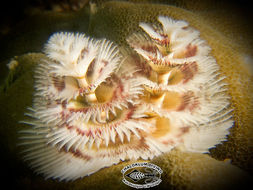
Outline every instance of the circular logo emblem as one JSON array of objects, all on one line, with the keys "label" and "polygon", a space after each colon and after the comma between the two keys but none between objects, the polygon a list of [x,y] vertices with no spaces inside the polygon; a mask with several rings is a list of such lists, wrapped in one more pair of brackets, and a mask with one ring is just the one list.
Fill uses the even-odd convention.
[{"label": "circular logo emblem", "polygon": [[161,179],[161,175],[163,171],[162,172],[161,168],[156,165],[151,163],[142,162],[140,163],[134,163],[125,167],[121,170],[121,172],[123,175],[123,183],[131,187],[139,189],[140,188],[148,188],[156,186],[160,184],[162,180]]}]

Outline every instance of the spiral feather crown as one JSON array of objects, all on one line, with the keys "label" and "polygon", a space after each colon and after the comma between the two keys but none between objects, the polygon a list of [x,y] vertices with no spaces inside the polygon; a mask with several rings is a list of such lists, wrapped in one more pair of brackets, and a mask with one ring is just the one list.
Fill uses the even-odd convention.
[{"label": "spiral feather crown", "polygon": [[151,159],[174,148],[179,147],[183,150],[206,153],[208,149],[225,140],[229,128],[233,125],[229,100],[224,83],[215,60],[210,54],[210,48],[204,40],[200,39],[199,32],[192,28],[184,21],[177,21],[167,17],[158,16],[159,25],[140,23],[143,32],[136,33],[128,37],[127,41],[132,50],[123,55],[115,44],[105,39],[98,40],[87,37],[83,34],[65,33],[57,33],[52,35],[45,46],[46,59],[40,61],[35,72],[35,90],[33,106],[27,114],[31,118],[24,122],[32,126],[22,131],[21,144],[24,148],[24,157],[35,171],[42,174],[47,178],[57,178],[61,180],[72,180],[92,174],[102,168],[130,159]]}]

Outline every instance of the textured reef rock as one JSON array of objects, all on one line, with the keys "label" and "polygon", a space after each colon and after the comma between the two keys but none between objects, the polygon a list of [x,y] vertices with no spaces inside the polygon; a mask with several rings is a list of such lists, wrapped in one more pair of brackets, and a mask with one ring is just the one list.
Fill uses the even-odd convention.
[{"label": "textured reef rock", "polygon": [[[45,49],[45,54],[30,54],[14,57],[9,65],[11,71],[6,82],[1,88],[1,102],[9,102],[2,106],[1,113],[1,141],[5,143],[5,152],[10,152],[9,161],[15,163],[11,172],[17,170],[15,182],[28,189],[36,188],[75,189],[91,188],[98,189],[104,188],[129,189],[121,181],[121,168],[135,161],[124,162],[101,170],[87,177],[66,183],[49,180],[44,181],[40,176],[35,176],[12,157],[17,156],[17,132],[22,127],[17,122],[24,119],[23,114],[28,106],[32,106],[32,92],[36,96],[29,115],[36,119],[29,122],[35,127],[26,127],[28,135],[20,135],[24,141],[27,161],[39,173],[43,173],[48,177],[54,177],[62,179],[73,179],[93,173],[99,169],[129,158],[134,158],[136,154],[123,154],[108,162],[96,162],[95,157],[99,156],[97,150],[113,153],[133,150],[142,146],[146,143],[137,144],[143,138],[150,149],[153,144],[153,150],[141,151],[135,157],[144,159],[156,157],[150,161],[161,167],[164,172],[159,188],[192,189],[221,189],[240,184],[248,179],[246,171],[250,171],[252,127],[252,76],[244,58],[246,48],[236,43],[212,28],[212,19],[209,24],[202,18],[206,17],[200,13],[166,5],[136,4],[121,2],[108,2],[92,8],[88,30],[79,30],[97,39],[105,38],[114,42],[89,39],[81,35],[66,33],[58,33],[51,37]],[[90,68],[83,68],[85,64],[79,64],[86,73],[80,73],[68,63],[64,64],[64,49],[57,51],[59,47],[54,46],[56,41],[61,40],[68,44],[67,36],[72,40],[76,38],[83,42],[77,49],[82,45],[93,48],[93,53],[82,52],[84,56],[74,55],[75,61],[82,63],[83,57],[88,55]],[[105,135],[97,136],[97,132],[90,130],[89,134],[79,128],[80,118],[86,122],[90,120],[87,126],[91,129],[99,123],[98,129],[105,129],[105,122],[118,121],[120,127],[109,135],[106,130],[102,131]],[[88,151],[94,160],[89,167],[84,165],[87,171],[83,171],[79,165],[71,165],[77,169],[69,168],[67,163],[74,157],[78,163],[89,156],[83,154]],[[128,98],[124,99],[116,99],[114,106],[119,105],[120,109],[103,109],[99,106],[112,101],[112,94],[123,90]],[[201,36],[201,40],[178,42],[175,37],[187,37],[187,30],[192,30],[193,40]],[[176,117],[175,125],[171,125],[174,112],[182,113],[188,110],[192,117]],[[123,131],[125,119],[129,120],[129,123],[138,121],[137,127]],[[178,29],[173,35],[166,28],[168,22]],[[202,90],[198,94],[191,83],[194,80]],[[228,141],[210,150],[209,148],[224,140],[228,133]],[[213,104],[207,101],[213,95],[218,104]],[[88,135],[90,139],[80,140],[83,133]],[[209,105],[205,112],[197,112],[203,109],[202,105]],[[126,146],[113,146],[115,142],[126,144]],[[78,144],[86,144],[88,148],[80,149]],[[122,89],[120,83],[127,84],[128,89]],[[220,91],[226,82],[227,92]],[[127,66],[134,61],[141,70],[131,65]],[[79,115],[89,111],[90,108],[94,114]],[[133,75],[127,75],[126,69],[133,71]],[[37,91],[33,92],[33,77]],[[138,99],[146,103],[138,106]],[[75,114],[74,118],[68,115],[68,111]],[[165,133],[168,129],[168,125],[172,136]],[[185,20],[178,22],[167,19],[169,17],[175,20]],[[66,138],[72,131],[74,136]],[[230,114],[229,101],[233,110]],[[235,124],[229,129],[232,125],[231,114]],[[51,157],[57,164],[50,162]],[[203,78],[203,72],[209,76]],[[160,127],[160,131],[151,126]],[[131,146],[132,139],[136,146]],[[95,72],[104,75],[94,75]],[[122,65],[127,65],[125,69]]]}]

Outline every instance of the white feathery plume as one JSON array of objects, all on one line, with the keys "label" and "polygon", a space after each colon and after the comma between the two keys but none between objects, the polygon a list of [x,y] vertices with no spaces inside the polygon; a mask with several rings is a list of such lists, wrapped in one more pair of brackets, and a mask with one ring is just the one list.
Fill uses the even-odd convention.
[{"label": "white feathery plume", "polygon": [[[214,58],[209,55],[211,49],[204,40],[200,39],[198,31],[190,27],[188,23],[184,21],[177,21],[164,16],[159,16],[158,21],[162,24],[162,28],[157,30],[156,27],[142,22],[140,26],[147,34],[138,33],[131,35],[127,40],[130,46],[141,56],[142,56],[157,74],[157,76],[162,75],[163,83],[160,83],[152,78],[142,78],[146,91],[156,93],[176,92],[179,96],[189,92],[193,93],[196,102],[191,103],[188,99],[183,103],[183,110],[177,110],[177,107],[171,110],[167,110],[162,107],[164,99],[157,99],[155,104],[148,101],[139,108],[147,113],[152,113],[159,117],[167,117],[176,128],[180,128],[186,126],[191,128],[184,136],[183,134],[181,138],[188,150],[192,151],[205,152],[210,148],[224,140],[228,133],[228,129],[232,126],[231,111],[229,108],[229,98],[226,92],[226,85],[223,81],[224,77],[220,77],[218,66]],[[162,151],[168,151],[172,147],[167,147],[159,143],[164,139],[176,141],[170,133],[158,139],[150,138],[149,140],[157,146]],[[170,73],[174,71],[183,74],[181,81],[171,84],[169,80],[177,75]],[[194,141],[194,135],[200,135],[201,140]],[[188,110],[188,104],[193,104],[191,110]],[[206,136],[209,136],[206,143],[204,143]],[[192,62],[196,65],[191,66]],[[217,133],[213,133],[216,129]],[[199,143],[199,147],[196,145]],[[149,38],[146,36],[148,34]]]},{"label": "white feathery plume", "polygon": [[101,43],[98,55],[97,60],[94,65],[92,78],[91,81],[95,86],[97,86],[101,83],[105,81],[105,79],[109,77],[111,73],[115,70],[120,63],[121,61],[121,57],[117,54],[119,54],[119,52],[117,48],[113,43],[108,41],[104,39]]},{"label": "white feathery plume", "polygon": [[51,65],[54,69],[53,72],[61,76],[65,76],[82,77],[85,75],[90,64],[93,61],[97,54],[98,47],[97,43],[81,34],[65,33],[57,33],[52,35],[49,40],[45,47],[45,52],[47,56],[58,63]]},{"label": "white feathery plume", "polygon": [[41,173],[47,178],[52,178],[67,181],[90,175],[102,168],[107,167],[128,159],[150,159],[176,147],[183,147],[187,151],[206,153],[208,149],[225,140],[233,123],[229,97],[226,93],[226,85],[220,75],[218,66],[214,58],[210,54],[211,49],[204,40],[200,39],[198,31],[190,27],[187,22],[174,20],[165,16],[159,16],[158,20],[161,24],[162,28],[146,23],[139,23],[144,32],[131,35],[127,40],[129,44],[141,58],[129,52],[122,54],[114,43],[105,39],[96,40],[77,33],[57,33],[51,36],[44,51],[47,56],[39,65],[35,71],[35,89],[33,106],[26,115],[32,119],[22,122],[30,126],[27,130],[21,131],[20,145],[24,147],[24,158],[37,173]]},{"label": "white feathery plume", "polygon": [[149,34],[151,38],[162,41],[163,39],[163,38],[159,33],[155,32],[153,28],[151,28],[153,27],[145,23],[140,23],[139,25],[145,32]]}]

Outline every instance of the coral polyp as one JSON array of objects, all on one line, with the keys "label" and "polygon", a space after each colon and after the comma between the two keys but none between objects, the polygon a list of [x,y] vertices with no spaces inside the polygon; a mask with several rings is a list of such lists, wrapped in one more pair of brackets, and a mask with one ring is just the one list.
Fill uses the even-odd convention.
[{"label": "coral polyp", "polygon": [[51,36],[45,47],[44,53],[48,56],[39,63],[35,73],[35,90],[33,106],[27,114],[31,118],[24,122],[33,126],[29,129],[23,130],[21,138],[24,149],[24,157],[37,172],[43,174],[48,178],[57,178],[61,180],[72,180],[92,174],[102,168],[130,159],[151,159],[174,148],[195,152],[208,153],[208,149],[225,140],[229,129],[233,124],[229,100],[224,83],[215,60],[210,54],[210,48],[204,40],[200,39],[199,32],[192,28],[185,21],[176,21],[167,17],[159,16],[160,25],[152,25],[145,23],[139,23],[144,32],[134,33],[126,40],[134,51],[123,54],[115,44],[106,39],[98,40],[87,37],[83,34],[65,33],[57,33]]}]

